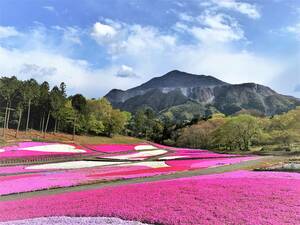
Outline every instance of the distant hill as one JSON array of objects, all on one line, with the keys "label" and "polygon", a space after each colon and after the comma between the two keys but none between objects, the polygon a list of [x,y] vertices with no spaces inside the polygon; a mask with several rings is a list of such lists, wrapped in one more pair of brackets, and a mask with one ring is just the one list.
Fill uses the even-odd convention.
[{"label": "distant hill", "polygon": [[116,89],[111,90],[105,97],[112,103],[114,107],[131,112],[135,112],[142,107],[150,107],[157,112],[161,114],[169,112],[173,114],[177,118],[189,120],[195,116],[204,116],[210,114],[215,111],[218,111],[228,115],[247,110],[254,110],[263,115],[272,115],[284,112],[294,108],[300,104],[300,100],[292,97],[279,94],[270,88],[265,86],[253,83],[237,84],[229,84],[211,76],[191,74],[175,70],[160,77],[156,77],[137,87],[125,91]]}]

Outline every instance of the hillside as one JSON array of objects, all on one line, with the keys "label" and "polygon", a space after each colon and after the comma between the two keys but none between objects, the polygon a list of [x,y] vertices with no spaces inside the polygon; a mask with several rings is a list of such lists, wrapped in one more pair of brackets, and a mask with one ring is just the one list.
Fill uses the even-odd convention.
[{"label": "hillside", "polygon": [[[150,107],[155,111],[164,113],[171,110],[173,114],[179,114],[178,117],[182,117],[181,113],[188,113],[190,117],[184,119],[189,119],[195,115],[204,115],[213,111],[218,111],[228,115],[236,113],[242,110],[254,110],[261,114],[268,115],[272,115],[284,112],[294,108],[300,104],[300,100],[292,97],[279,94],[270,88],[265,86],[253,83],[237,84],[229,84],[211,76],[190,74],[175,70],[160,77],[156,77],[137,87],[125,91],[114,89],[108,93],[105,97],[112,103],[114,107],[135,113],[134,112],[143,107]],[[176,109],[180,109],[180,113],[176,113]]]}]

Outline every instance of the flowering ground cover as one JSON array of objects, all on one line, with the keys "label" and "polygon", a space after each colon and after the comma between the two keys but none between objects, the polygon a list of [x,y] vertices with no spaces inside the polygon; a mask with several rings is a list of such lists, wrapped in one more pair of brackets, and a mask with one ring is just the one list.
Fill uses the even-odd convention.
[{"label": "flowering ground cover", "polygon": [[[0,176],[0,195],[5,195],[9,194],[27,192],[60,187],[67,187],[91,183],[98,181],[109,181],[119,179],[125,179],[158,175],[164,172],[172,171],[172,169],[162,162],[156,162],[151,164],[151,162],[144,162],[131,165],[127,164],[119,165],[109,166],[70,170],[55,171],[40,172],[25,174],[21,174],[6,176]],[[164,166],[168,170],[163,170]]]},{"label": "flowering ground cover", "polygon": [[17,144],[19,145],[8,146],[2,147],[0,150],[0,159],[9,158],[18,158],[35,156],[56,155],[71,155],[77,153],[84,153],[91,152],[90,150],[84,149],[82,147],[72,144],[51,143],[41,142],[21,142]]},{"label": "flowering ground cover", "polygon": [[170,160],[165,162],[161,161],[146,161],[131,163],[118,161],[114,162],[104,161],[78,161],[58,163],[52,163],[28,166],[24,169],[30,172],[38,171],[34,173],[5,176],[0,177],[0,195],[4,195],[52,188],[59,187],[66,187],[104,181],[110,181],[120,179],[127,179],[147,177],[166,174],[176,173],[176,172],[193,170],[238,163],[245,161],[257,159],[257,157],[241,157],[239,158],[202,159],[192,160]]},{"label": "flowering ground cover", "polygon": [[69,173],[67,176],[63,173],[57,173],[48,173],[26,174],[0,177],[0,195],[4,195],[14,193],[28,192],[31,191],[46,189],[57,187],[65,187],[72,186],[78,184],[78,180],[84,179],[84,176],[79,173]]},{"label": "flowering ground cover", "polygon": [[136,221],[128,221],[117,218],[111,217],[70,217],[62,216],[60,217],[55,217],[37,218],[33,219],[21,220],[5,222],[0,223],[2,225],[42,225],[49,224],[70,225],[93,225],[97,224],[102,225],[111,225],[115,224],[120,225],[145,225],[147,224]]},{"label": "flowering ground cover", "polygon": [[39,169],[34,170],[30,170],[26,168],[27,167],[22,165],[20,166],[1,166],[0,169],[0,176],[3,175],[13,174],[24,173],[33,172],[37,172],[46,171],[44,170],[37,170]]},{"label": "flowering ground cover", "polygon": [[119,144],[101,145],[86,145],[87,148],[97,151],[105,153],[116,153],[133,151],[148,150],[158,149],[155,146],[142,143],[138,144]]},{"label": "flowering ground cover", "polygon": [[61,169],[74,169],[87,168],[91,167],[102,166],[115,165],[124,163],[126,162],[118,162],[100,161],[72,161],[68,162],[52,163],[36,165],[26,167],[26,169],[31,170],[49,170],[56,169],[54,170]]},{"label": "flowering ground cover", "polygon": [[156,156],[162,155],[168,152],[167,150],[157,149],[153,149],[155,150],[142,151],[130,153],[124,154],[113,155],[100,157],[99,158],[109,159],[126,160],[143,160],[151,157]]},{"label": "flowering ground cover", "polygon": [[12,220],[54,216],[80,216],[95,217],[100,216],[117,217],[127,220],[134,220],[148,223],[167,224],[238,224],[298,224],[300,217],[300,174],[295,174],[275,172],[257,172],[238,171],[222,174],[198,176],[196,177],[127,185],[59,194],[34,197],[26,199],[0,202],[0,211],[5,213],[0,213],[0,221],[8,221]]},{"label": "flowering ground cover", "polygon": [[180,159],[188,159],[197,158],[197,159],[204,158],[202,159],[211,158],[222,158],[237,157],[240,155],[226,154],[222,154],[216,153],[206,150],[193,150],[181,149],[177,149],[175,150],[171,150],[174,152],[171,152],[165,156],[160,158],[161,160]]},{"label": "flowering ground cover", "polygon": [[188,160],[190,159],[182,160],[170,160],[166,161],[166,164],[172,167],[177,167],[182,168],[182,167],[190,169],[195,169],[212,167],[221,166],[239,163],[244,161],[255,160],[261,158],[259,157],[236,157],[234,158],[222,158],[214,159],[216,158],[210,159],[202,159]]},{"label": "flowering ground cover", "polygon": [[128,144],[112,144],[108,145],[86,145],[87,148],[100,152],[107,153],[113,153],[124,152],[133,151],[136,145]]}]

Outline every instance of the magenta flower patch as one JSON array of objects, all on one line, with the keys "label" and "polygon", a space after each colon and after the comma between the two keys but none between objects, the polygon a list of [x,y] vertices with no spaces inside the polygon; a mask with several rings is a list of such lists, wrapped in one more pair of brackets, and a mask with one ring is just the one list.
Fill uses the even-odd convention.
[{"label": "magenta flower patch", "polygon": [[239,171],[223,174],[199,176],[195,177],[127,185],[115,187],[110,187],[94,190],[89,190],[37,197],[28,199],[0,202],[0,211],[5,213],[0,213],[0,221],[5,221],[40,217],[59,216],[80,216],[95,217],[99,216],[118,217],[123,219],[170,225],[185,224],[202,224],[206,225],[219,224],[298,224],[300,208],[300,174],[292,174],[276,172],[256,172]]}]

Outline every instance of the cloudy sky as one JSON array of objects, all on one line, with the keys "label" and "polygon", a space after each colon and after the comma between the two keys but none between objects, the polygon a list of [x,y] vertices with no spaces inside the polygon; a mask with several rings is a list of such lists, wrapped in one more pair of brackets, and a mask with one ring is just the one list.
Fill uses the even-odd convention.
[{"label": "cloudy sky", "polygon": [[53,85],[62,81],[66,81],[69,95],[80,92],[89,97],[100,97],[113,88],[127,89],[174,69],[199,74],[211,75],[230,83],[255,82],[270,86],[279,92],[300,97],[300,0],[132,0],[87,0],[83,1],[65,0],[0,0],[0,74],[8,76],[15,75],[21,79],[36,78],[39,82],[46,80]]}]

